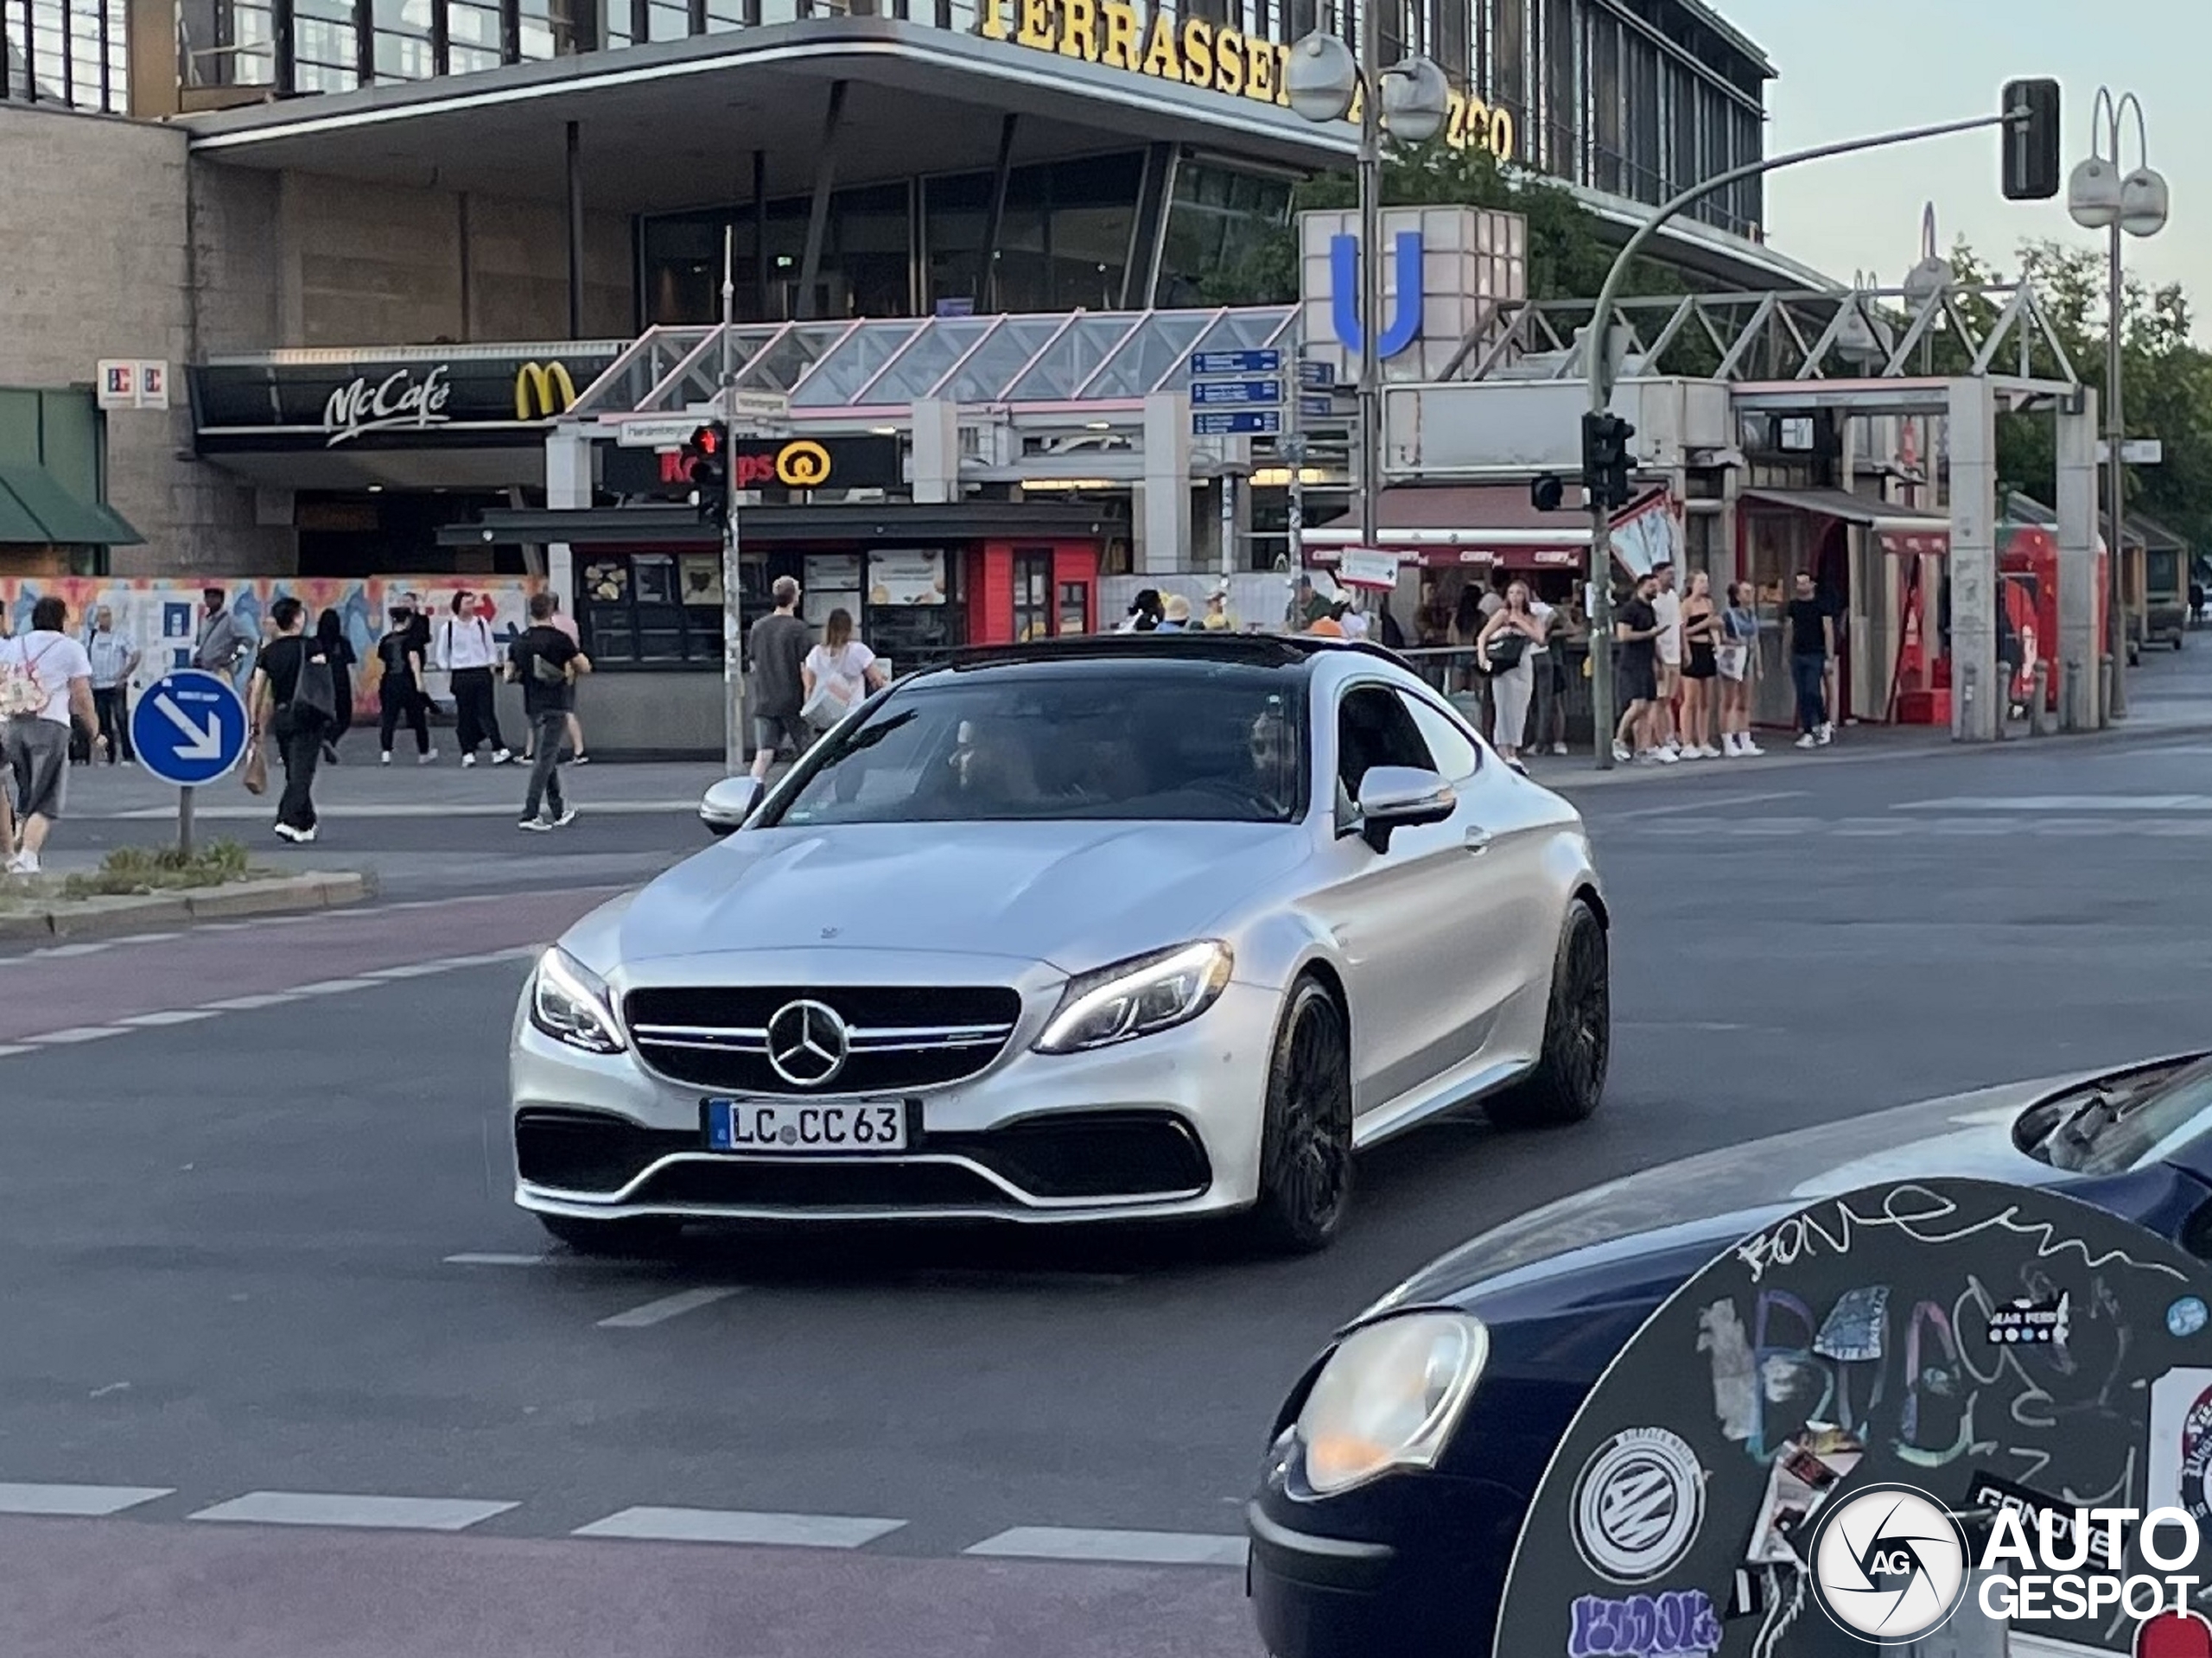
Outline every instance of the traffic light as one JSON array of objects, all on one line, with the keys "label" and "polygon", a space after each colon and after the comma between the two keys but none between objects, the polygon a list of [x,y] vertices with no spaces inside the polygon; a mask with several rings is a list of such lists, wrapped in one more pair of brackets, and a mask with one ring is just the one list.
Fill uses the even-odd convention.
[{"label": "traffic light", "polygon": [[1550,512],[1560,510],[1564,494],[1563,482],[1557,474],[1548,473],[1538,475],[1531,483],[1530,498],[1532,505],[1538,512]]},{"label": "traffic light", "polygon": [[2061,88],[2056,79],[2021,79],[2007,83],[2002,93],[2001,114],[2006,118],[2003,130],[2002,193],[2005,199],[2014,200],[2047,200],[2058,195],[2061,187],[2060,149]]},{"label": "traffic light", "polygon": [[1608,413],[1586,413],[1583,419],[1583,482],[1593,504],[1601,502],[1610,509],[1624,505],[1630,498],[1632,462],[1629,444],[1636,429],[1619,416]]},{"label": "traffic light", "polygon": [[729,496],[729,444],[726,429],[715,422],[698,427],[683,447],[683,472],[692,487],[689,499],[702,522],[720,524],[727,517]]}]

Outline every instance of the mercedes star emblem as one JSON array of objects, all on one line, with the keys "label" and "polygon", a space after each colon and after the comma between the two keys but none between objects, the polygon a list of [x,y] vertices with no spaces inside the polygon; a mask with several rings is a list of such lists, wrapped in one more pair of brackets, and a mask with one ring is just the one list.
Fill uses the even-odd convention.
[{"label": "mercedes star emblem", "polygon": [[812,1088],[827,1084],[842,1070],[849,1055],[849,1030],[844,1020],[832,1008],[817,1001],[804,1000],[787,1003],[772,1015],[766,1029],[770,1065],[781,1078],[796,1087]]}]

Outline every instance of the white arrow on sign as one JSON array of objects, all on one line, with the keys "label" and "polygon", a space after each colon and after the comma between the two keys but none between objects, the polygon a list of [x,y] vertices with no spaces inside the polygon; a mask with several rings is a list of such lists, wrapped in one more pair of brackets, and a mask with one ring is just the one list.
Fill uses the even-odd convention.
[{"label": "white arrow on sign", "polygon": [[216,761],[222,757],[222,723],[219,714],[210,713],[203,730],[167,693],[158,697],[156,707],[188,740],[178,746],[177,759],[198,761]]}]

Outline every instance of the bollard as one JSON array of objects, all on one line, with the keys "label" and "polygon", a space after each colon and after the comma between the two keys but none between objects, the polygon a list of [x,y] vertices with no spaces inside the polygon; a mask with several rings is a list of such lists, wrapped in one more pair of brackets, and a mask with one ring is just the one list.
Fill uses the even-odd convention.
[{"label": "bollard", "polygon": [[[2031,676],[2030,728],[2031,736],[2050,735],[2055,727],[2048,715],[2050,666],[2047,659],[2039,658],[2033,665]],[[2071,683],[2072,668],[2070,664],[2063,683]]]}]

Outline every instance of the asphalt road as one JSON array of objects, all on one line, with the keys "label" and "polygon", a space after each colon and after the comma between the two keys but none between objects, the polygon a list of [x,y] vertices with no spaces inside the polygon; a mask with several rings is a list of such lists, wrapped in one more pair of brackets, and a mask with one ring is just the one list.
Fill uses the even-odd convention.
[{"label": "asphalt road", "polygon": [[[1889,749],[1851,734],[1802,765],[1713,764],[1581,789],[1616,908],[1617,1059],[1605,1111],[1578,1130],[1511,1137],[1454,1121],[1388,1146],[1364,1164],[1361,1210],[1336,1250],[1293,1264],[1236,1257],[1213,1236],[725,1238],[661,1265],[589,1264],[549,1248],[486,1176],[507,1021],[529,950],[595,900],[547,848],[473,899],[397,881],[372,909],[0,960],[0,1239],[10,1335],[0,1354],[1,1652],[40,1655],[566,1658],[567,1654],[1250,1655],[1234,1539],[1274,1405],[1331,1326],[1465,1234],[1560,1193],[1671,1157],[1962,1088],[2202,1043],[2202,942],[2212,923],[2212,739],[2012,746],[1994,754]],[[447,858],[508,827],[493,817],[338,819],[365,856]],[[696,822],[643,811],[609,818],[588,854],[649,865],[697,843]]]}]

